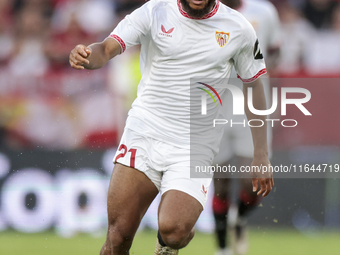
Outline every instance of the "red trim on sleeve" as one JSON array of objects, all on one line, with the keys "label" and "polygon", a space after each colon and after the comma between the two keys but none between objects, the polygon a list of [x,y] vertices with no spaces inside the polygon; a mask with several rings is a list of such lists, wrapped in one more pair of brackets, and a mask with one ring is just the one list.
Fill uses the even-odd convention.
[{"label": "red trim on sleeve", "polygon": [[113,34],[108,37],[115,39],[120,45],[122,49],[122,53],[126,50],[126,46],[123,40],[118,36],[114,34]]},{"label": "red trim on sleeve", "polygon": [[265,68],[261,70],[255,75],[255,76],[249,79],[243,79],[238,75],[236,76],[240,79],[245,83],[250,83],[256,80],[261,76],[267,73],[266,68]]},{"label": "red trim on sleeve", "polygon": [[202,17],[198,18],[194,18],[190,16],[183,10],[181,5],[180,0],[177,0],[177,2],[178,8],[180,12],[183,16],[187,18],[192,19],[200,20],[209,18],[215,15],[217,12],[219,8],[219,0],[216,0],[216,3],[213,9],[210,13],[207,14]]}]

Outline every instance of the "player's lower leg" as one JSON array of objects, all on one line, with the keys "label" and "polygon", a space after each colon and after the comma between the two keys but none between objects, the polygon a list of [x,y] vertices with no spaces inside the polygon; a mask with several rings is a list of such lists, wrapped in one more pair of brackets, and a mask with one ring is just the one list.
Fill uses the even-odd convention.
[{"label": "player's lower leg", "polygon": [[135,169],[118,164],[116,164],[112,174],[111,180],[108,193],[108,230],[106,240],[100,252],[101,255],[128,255],[132,242],[141,220],[149,206],[158,193],[158,189],[156,187],[145,174]]},{"label": "player's lower leg", "polygon": [[212,207],[215,223],[215,232],[217,240],[217,244],[218,248],[215,254],[218,255],[226,255],[230,254],[230,250],[228,246],[227,233],[227,216],[229,205],[229,199],[228,201],[229,193],[229,179],[223,178],[214,179],[214,187],[215,187]]},{"label": "player's lower leg", "polygon": [[218,249],[216,253],[216,255],[224,255],[228,254],[227,241],[227,214],[229,206],[229,201],[226,199],[221,199],[215,195],[214,194],[213,203],[213,213],[215,221],[215,232],[217,239]]},{"label": "player's lower leg", "polygon": [[215,230],[217,238],[218,245],[220,249],[224,249],[226,246],[226,242],[227,222],[227,215],[229,204],[228,200],[226,199],[220,199],[219,197],[215,196],[214,195],[213,202],[213,213],[215,221]]},{"label": "player's lower leg", "polygon": [[109,228],[106,241],[105,242],[100,251],[100,255],[128,255],[134,238],[135,232],[136,231],[125,230],[121,227],[115,226],[113,225],[109,226]]},{"label": "player's lower leg", "polygon": [[246,218],[249,214],[252,211],[257,207],[261,200],[261,197],[256,195],[256,193],[253,193],[246,185],[247,189],[241,189],[238,200],[236,205],[231,206],[228,215],[228,225],[230,230],[232,242],[232,247],[235,255],[242,255],[247,254],[248,250],[248,236],[246,228],[247,224]]}]

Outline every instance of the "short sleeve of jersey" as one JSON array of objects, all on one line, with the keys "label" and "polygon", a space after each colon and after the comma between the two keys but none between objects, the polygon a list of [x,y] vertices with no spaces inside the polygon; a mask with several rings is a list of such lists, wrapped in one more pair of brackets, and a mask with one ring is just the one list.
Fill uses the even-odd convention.
[{"label": "short sleeve of jersey", "polygon": [[241,46],[238,51],[233,58],[234,62],[234,66],[239,78],[245,83],[249,83],[254,81],[262,75],[266,73],[266,68],[265,63],[256,34],[253,28],[249,22],[245,26],[243,33],[243,42],[240,43]]},{"label": "short sleeve of jersey", "polygon": [[149,1],[139,8],[134,11],[129,15],[126,16],[117,26],[109,36],[114,39],[120,44],[122,49],[121,52],[122,53],[127,49],[133,46],[141,44],[141,38],[148,34],[150,30],[151,24],[151,9],[154,1]]}]

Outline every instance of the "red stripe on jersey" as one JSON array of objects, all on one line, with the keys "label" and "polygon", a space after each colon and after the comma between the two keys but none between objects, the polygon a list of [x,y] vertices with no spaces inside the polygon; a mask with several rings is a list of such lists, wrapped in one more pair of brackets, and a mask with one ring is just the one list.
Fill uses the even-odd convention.
[{"label": "red stripe on jersey", "polygon": [[108,37],[110,37],[116,40],[120,45],[122,49],[122,53],[126,50],[126,46],[124,42],[119,36],[113,34]]},{"label": "red stripe on jersey", "polygon": [[256,80],[261,76],[267,73],[266,68],[265,68],[261,70],[255,75],[255,76],[249,79],[243,79],[238,75],[236,76],[240,79],[245,83],[250,83]]},{"label": "red stripe on jersey", "polygon": [[187,18],[192,19],[200,20],[209,18],[215,15],[217,12],[219,8],[219,0],[216,0],[216,3],[213,9],[210,13],[207,14],[202,17],[198,18],[195,18],[190,16],[183,10],[181,5],[180,0],[177,0],[177,4],[180,12],[183,16]]}]

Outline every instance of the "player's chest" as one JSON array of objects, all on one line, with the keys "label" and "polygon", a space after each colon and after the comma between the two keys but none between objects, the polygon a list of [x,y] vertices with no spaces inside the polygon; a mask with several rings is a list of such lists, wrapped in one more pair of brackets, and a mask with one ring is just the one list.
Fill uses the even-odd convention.
[{"label": "player's chest", "polygon": [[194,21],[185,23],[172,19],[161,18],[152,24],[152,37],[153,43],[156,48],[158,53],[165,58],[183,60],[188,59],[192,59],[196,61],[210,62],[218,64],[220,63],[224,63],[234,56],[237,49],[238,48],[236,44],[231,30],[213,23],[211,24],[206,24]]}]

